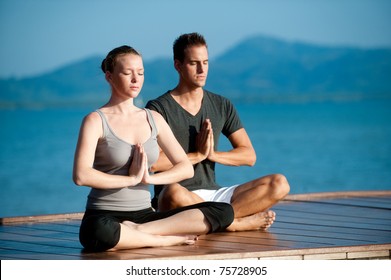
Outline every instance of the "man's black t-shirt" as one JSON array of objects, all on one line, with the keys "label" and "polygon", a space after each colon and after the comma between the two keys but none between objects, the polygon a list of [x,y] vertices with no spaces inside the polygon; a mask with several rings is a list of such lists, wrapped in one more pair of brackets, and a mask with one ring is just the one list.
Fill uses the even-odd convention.
[{"label": "man's black t-shirt", "polygon": [[[148,102],[146,107],[160,113],[168,123],[177,139],[187,154],[196,151],[195,140],[205,119],[210,119],[212,126],[214,137],[215,147],[218,147],[218,140],[221,133],[227,137],[236,131],[243,127],[237,112],[230,100],[226,98],[208,91],[204,89],[204,94],[200,111],[194,116],[188,112],[175,101],[169,91],[157,98]],[[194,165],[194,177],[180,182],[180,184],[190,190],[203,189],[215,189],[219,188],[215,179],[215,163],[208,160],[203,161]],[[155,186],[155,195],[160,193],[159,186]]]}]

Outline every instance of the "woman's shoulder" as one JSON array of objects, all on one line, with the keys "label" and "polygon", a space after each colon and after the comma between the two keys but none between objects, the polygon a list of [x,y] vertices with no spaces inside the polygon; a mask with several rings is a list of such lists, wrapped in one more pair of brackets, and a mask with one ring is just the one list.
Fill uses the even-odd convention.
[{"label": "woman's shoulder", "polygon": [[154,120],[157,130],[157,132],[162,131],[162,129],[167,129],[168,125],[164,118],[163,117],[159,112],[153,110],[147,109],[150,112]]},{"label": "woman's shoulder", "polygon": [[84,125],[95,126],[99,125],[100,127],[102,123],[102,118],[98,112],[99,111],[94,111],[92,112],[91,112],[84,117],[83,122]]},{"label": "woman's shoulder", "polygon": [[151,114],[155,121],[156,122],[161,122],[163,120],[164,122],[164,119],[160,113],[154,110],[153,110],[146,108],[146,110],[148,110]]},{"label": "woman's shoulder", "polygon": [[93,111],[87,114],[84,118],[85,120],[92,121],[101,121],[101,117],[99,113],[98,114],[98,110],[94,111]]}]

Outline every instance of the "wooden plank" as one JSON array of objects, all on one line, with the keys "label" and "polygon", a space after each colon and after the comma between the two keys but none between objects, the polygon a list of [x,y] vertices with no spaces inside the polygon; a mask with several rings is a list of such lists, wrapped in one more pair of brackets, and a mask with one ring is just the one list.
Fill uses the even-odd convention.
[{"label": "wooden plank", "polygon": [[[344,210],[355,209],[356,212],[364,213],[367,211],[371,213],[388,213],[388,217],[390,220],[390,210],[385,208],[377,207],[364,207],[356,205],[351,205],[340,203],[330,203],[325,200],[315,200],[311,201],[307,200],[300,201],[293,201],[296,203],[279,203],[272,208],[275,209],[279,209],[280,207],[284,208],[287,207],[291,207],[294,209],[311,209],[319,212],[319,210],[327,209],[332,213],[336,213],[336,210]],[[342,214],[347,214],[346,212],[342,212]],[[335,205],[337,207],[331,207]]]},{"label": "wooden plank", "polygon": [[339,216],[334,219],[328,215],[309,213],[301,215],[297,215],[293,211],[284,215],[278,215],[275,222],[271,228],[273,228],[277,225],[281,227],[289,227],[290,224],[296,224],[301,226],[309,224],[316,226],[328,226],[332,225],[334,228],[340,226],[343,228],[349,227],[358,228],[383,231],[391,231],[391,222],[380,219],[371,219],[355,217],[343,217]]},{"label": "wooden plank", "polygon": [[35,231],[35,233],[34,234],[15,232],[4,232],[2,233],[0,238],[0,242],[7,241],[13,241],[11,240],[23,242],[21,241],[30,242],[55,242],[59,243],[67,241],[78,242],[78,236],[74,234],[54,233],[50,232],[50,233],[39,231]]},{"label": "wooden plank", "polygon": [[[309,240],[303,240],[299,243],[295,241],[287,239],[280,238],[279,235],[270,234],[267,239],[267,243],[257,243],[263,245],[268,245],[273,247],[273,249],[290,248],[294,248],[299,245],[303,247],[308,247],[319,246],[319,241],[314,242]],[[209,235],[204,238],[207,240],[213,242],[217,242],[216,236],[221,235],[225,235],[234,236],[238,237],[238,240],[243,239],[247,237],[258,239],[258,231],[247,231],[245,232],[222,233]],[[246,242],[244,241],[237,242],[241,247],[238,248],[243,248],[242,242]],[[320,246],[329,245],[326,243],[321,243]],[[230,245],[227,246],[232,246],[233,242],[226,242]]]},{"label": "wooden plank", "polygon": [[5,249],[9,249],[13,247],[22,250],[28,250],[28,248],[40,248],[41,251],[46,249],[52,251],[56,250],[59,252],[68,251],[66,250],[76,251],[80,252],[82,250],[82,246],[77,242],[70,240],[62,240],[60,243],[58,240],[46,239],[38,239],[40,238],[33,239],[27,238],[29,239],[13,240],[7,240],[1,242],[0,248]]},{"label": "wooden plank", "polygon": [[306,260],[340,260],[347,259],[347,253],[343,252],[338,252],[340,253],[328,253],[312,254],[308,254],[303,256],[303,259]]},{"label": "wooden plank", "polygon": [[8,217],[0,218],[0,225],[12,224],[19,223],[27,223],[32,222],[34,223],[40,221],[40,222],[47,221],[71,220],[74,219],[79,220],[83,217],[84,213],[67,213],[65,214],[58,214],[46,215],[30,216],[12,217]]},{"label": "wooden plank", "polygon": [[320,199],[325,200],[333,198],[340,198],[363,197],[391,197],[391,191],[389,190],[381,190],[377,191],[362,191],[330,192],[319,192],[315,193],[297,194],[289,194],[285,199],[285,201],[289,201],[294,200],[292,201],[301,200],[313,200]]},{"label": "wooden plank", "polygon": [[391,200],[390,202],[391,197],[353,197],[349,198],[336,198],[328,200],[327,201],[340,203],[347,204],[351,204],[360,206],[371,207],[375,207],[386,208],[390,209],[391,207]]},{"label": "wooden plank", "polygon": [[348,219],[350,222],[359,223],[371,224],[376,226],[377,225],[391,224],[391,220],[385,219],[381,217],[372,218],[356,216],[353,211],[350,212],[349,217],[336,215],[332,215],[324,213],[309,212],[303,211],[298,211],[291,209],[279,209],[276,213],[276,222],[290,218],[298,218],[303,220],[307,220],[320,219],[323,221],[345,221]]},{"label": "wooden plank", "polygon": [[391,210],[391,203],[387,202],[372,201],[368,200],[353,198],[345,198],[343,199],[339,198],[335,198],[337,199],[323,200],[319,200],[315,202],[317,202],[327,204],[337,205],[352,206],[368,208]]},{"label": "wooden plank", "polygon": [[262,257],[258,257],[257,260],[303,260],[303,255],[290,255],[288,256],[276,256]]},{"label": "wooden plank", "polygon": [[296,223],[302,225],[312,225],[325,226],[343,228],[350,228],[363,229],[376,230],[390,232],[391,230],[389,225],[383,225],[379,224],[375,225],[373,224],[359,223],[350,222],[348,219],[344,222],[345,221],[336,221],[313,219],[305,219],[296,217],[288,218],[280,217],[279,222],[292,223]]},{"label": "wooden plank", "polygon": [[191,256],[173,257],[175,258],[161,256],[155,259],[190,259],[194,260],[199,259],[242,259],[255,258],[259,259],[261,258],[266,259],[278,257],[283,257],[287,259],[294,258],[292,259],[297,259],[297,256],[301,256],[308,255],[312,255],[316,254],[321,255],[323,254],[344,253],[346,257],[346,252],[367,251],[373,251],[387,249],[391,248],[391,244],[386,244],[388,245],[366,246],[343,247],[315,248],[284,250],[259,251],[253,252],[235,252],[227,254],[218,254],[199,256]]},{"label": "wooden plank", "polygon": [[[357,207],[353,206],[345,206],[339,205],[338,207],[320,203],[316,202],[307,202],[303,203],[298,203],[291,206],[289,208],[290,211],[295,211],[299,213],[309,213],[344,217],[348,218],[351,217],[359,217],[371,219],[383,219],[387,224],[391,219],[391,211],[382,209],[373,209],[369,210],[366,208]],[[279,210],[278,206],[272,208],[277,213],[277,217],[280,209]]]},{"label": "wooden plank", "polygon": [[26,223],[20,223],[9,225],[2,226],[5,228],[11,226],[15,228],[32,228],[46,230],[52,230],[70,232],[78,232],[80,227],[81,221],[74,221],[76,220],[70,221],[68,220],[61,223],[59,222],[46,222]]},{"label": "wooden plank", "polygon": [[72,228],[62,227],[58,225],[55,226],[51,225],[44,225],[36,224],[38,225],[28,226],[24,226],[20,225],[12,227],[4,228],[5,229],[0,231],[1,232],[5,232],[3,233],[10,232],[26,234],[30,234],[32,235],[36,234],[45,233],[50,235],[51,234],[56,235],[54,234],[73,235],[78,235],[79,233],[79,228]]},{"label": "wooden plank", "polygon": [[[350,240],[355,241],[360,241],[368,243],[372,243],[373,241],[373,235],[368,234],[366,235],[355,235],[346,233],[332,232],[315,231],[308,232],[310,231],[304,231],[300,229],[290,229],[289,232],[291,234],[303,236],[307,236],[318,237],[338,239],[342,240],[346,240],[348,244]],[[387,235],[381,236],[377,236],[376,241],[376,242],[380,243],[391,242],[391,238],[389,234]],[[286,234],[287,232],[288,231],[277,229],[279,228],[275,228],[274,227],[273,232],[279,235],[282,234]]]},{"label": "wooden plank", "polygon": [[7,251],[11,254],[18,258],[22,255],[31,255],[31,259],[39,259],[44,256],[50,259],[58,259],[62,258],[67,259],[80,259],[81,250],[78,248],[72,248],[58,247],[51,245],[47,245],[31,243],[23,243],[23,246],[16,246],[10,243],[6,246],[2,246],[3,251],[0,253],[4,256]]},{"label": "wooden plank", "polygon": [[354,252],[347,252],[347,258],[350,259],[375,259],[373,258],[382,259],[388,259],[391,257],[390,252],[390,250],[379,250],[377,251],[372,251]]},{"label": "wooden plank", "polygon": [[318,232],[327,233],[342,233],[347,235],[356,236],[358,238],[362,237],[364,240],[368,236],[376,240],[380,238],[385,238],[386,240],[390,240],[390,235],[388,231],[377,230],[369,229],[361,229],[344,227],[338,228],[340,227],[333,227],[320,225],[306,224],[288,223],[280,222],[276,222],[268,231],[272,233],[276,233],[281,230],[284,233],[288,233],[292,231],[290,230],[297,231],[302,231],[315,234]]},{"label": "wooden plank", "polygon": [[81,258],[84,259],[107,260],[124,260],[135,259],[133,260],[141,259],[152,258],[156,256],[157,255],[161,255],[167,253],[161,251],[160,248],[145,248],[139,251],[136,249],[128,250],[114,251],[100,252],[96,253],[92,252],[84,252],[81,254]]}]

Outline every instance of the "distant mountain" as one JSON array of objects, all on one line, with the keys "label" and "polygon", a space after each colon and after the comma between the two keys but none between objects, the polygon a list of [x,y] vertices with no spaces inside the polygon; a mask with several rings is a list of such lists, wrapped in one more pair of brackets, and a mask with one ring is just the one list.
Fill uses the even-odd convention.
[{"label": "distant mountain", "polygon": [[65,66],[55,71],[43,75],[30,78],[20,79],[14,79],[0,80],[0,103],[6,104],[27,105],[25,106],[42,104],[49,105],[77,104],[87,102],[98,102],[96,101],[107,99],[108,93],[107,94],[108,87],[100,68],[101,59],[97,57],[93,57],[70,65]]},{"label": "distant mountain", "polygon": [[[391,97],[391,49],[367,49],[348,47],[330,47],[294,42],[289,42],[262,36],[256,36],[243,41],[216,58],[210,60],[209,76],[206,88],[238,101],[254,101],[319,100]],[[108,98],[109,88],[100,69],[100,64],[103,57],[92,57],[76,63],[64,66],[57,70],[46,74],[30,78],[20,79],[0,79],[0,105],[27,106],[33,104],[58,105],[95,103],[99,104]],[[144,61],[145,71],[145,82],[142,95],[144,101],[154,98],[175,86],[177,78],[171,57],[149,61]]]},{"label": "distant mountain", "polygon": [[363,49],[347,47],[329,47],[300,43],[295,43],[278,40],[269,37],[257,36],[244,41],[226,52],[218,58],[211,67],[208,83],[212,87],[226,95],[250,100],[265,99],[281,100],[292,99],[309,99],[314,100],[336,98],[349,98],[383,96],[391,96],[391,49]]}]

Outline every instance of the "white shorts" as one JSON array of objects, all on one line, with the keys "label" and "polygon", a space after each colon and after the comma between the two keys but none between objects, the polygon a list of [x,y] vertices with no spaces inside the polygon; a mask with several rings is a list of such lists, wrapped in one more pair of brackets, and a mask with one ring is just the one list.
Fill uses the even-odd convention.
[{"label": "white shorts", "polygon": [[234,185],[230,187],[223,187],[216,190],[200,189],[192,192],[196,194],[206,201],[222,202],[229,203],[231,202],[231,198],[235,189],[240,185]]}]

